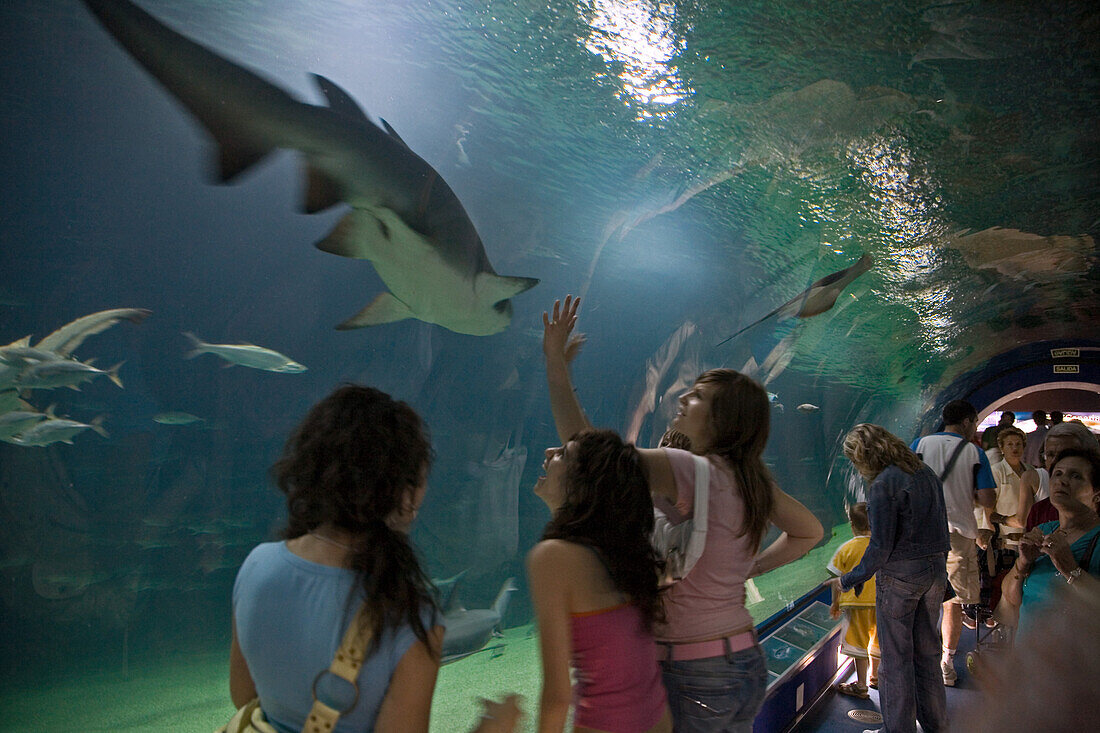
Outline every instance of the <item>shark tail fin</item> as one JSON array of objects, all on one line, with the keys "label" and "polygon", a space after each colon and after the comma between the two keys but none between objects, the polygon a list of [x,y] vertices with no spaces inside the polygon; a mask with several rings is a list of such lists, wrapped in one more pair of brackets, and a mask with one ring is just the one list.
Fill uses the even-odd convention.
[{"label": "shark tail fin", "polygon": [[109,379],[120,388],[125,388],[119,374],[120,367],[126,362],[124,361],[115,365],[105,372]]},{"label": "shark tail fin", "polygon": [[5,346],[7,347],[29,347],[30,345],[31,336],[27,335],[10,343]]},{"label": "shark tail fin", "polygon": [[414,317],[412,311],[401,301],[390,293],[382,292],[371,303],[355,315],[336,326],[337,330],[348,330],[368,326],[394,322]]},{"label": "shark tail fin", "polygon": [[191,342],[192,350],[186,354],[184,358],[192,359],[204,353],[206,344],[191,332],[183,332],[183,335]]},{"label": "shark tail fin", "polygon": [[477,275],[475,283],[475,292],[486,300],[496,303],[508,299],[533,287],[540,282],[538,278],[500,276],[489,272],[482,272]]},{"label": "shark tail fin", "polygon": [[512,593],[518,589],[513,578],[509,577],[503,584],[492,606],[493,611],[495,611],[502,620],[506,610]]}]

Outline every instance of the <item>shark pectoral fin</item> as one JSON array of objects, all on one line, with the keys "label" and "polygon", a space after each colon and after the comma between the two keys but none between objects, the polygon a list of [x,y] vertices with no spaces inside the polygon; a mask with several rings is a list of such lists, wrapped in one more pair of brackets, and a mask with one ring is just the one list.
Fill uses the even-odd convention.
[{"label": "shark pectoral fin", "polygon": [[337,330],[348,330],[368,326],[394,322],[415,317],[409,308],[401,301],[390,293],[386,292],[380,294],[367,306],[354,316],[336,326]]},{"label": "shark pectoral fin", "polygon": [[383,251],[389,244],[391,236],[391,229],[374,215],[365,210],[355,209],[342,218],[328,236],[314,245],[320,250],[345,257],[359,259],[373,259],[376,252]]},{"label": "shark pectoral fin", "polygon": [[487,272],[481,272],[475,278],[475,291],[480,298],[493,303],[508,299],[533,287],[539,283],[539,279],[535,278],[501,276]]},{"label": "shark pectoral fin", "polygon": [[310,166],[305,166],[306,180],[304,207],[305,213],[312,214],[322,211],[340,203],[344,200],[341,186],[326,174]]}]

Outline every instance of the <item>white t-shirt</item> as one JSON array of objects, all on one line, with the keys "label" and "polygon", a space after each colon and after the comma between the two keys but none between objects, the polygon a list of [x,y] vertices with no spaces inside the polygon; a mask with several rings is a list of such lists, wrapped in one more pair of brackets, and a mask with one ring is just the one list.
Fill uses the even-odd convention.
[{"label": "white t-shirt", "polygon": [[[974,515],[976,491],[980,489],[995,489],[996,485],[986,454],[976,445],[970,442],[962,451],[948,475],[943,478],[944,496],[949,530],[971,539],[977,539],[978,525]],[[942,432],[916,439],[911,447],[939,477],[962,439],[959,434]]]},{"label": "white t-shirt", "polygon": [[1039,467],[1035,467],[1039,478],[1039,488],[1034,497],[1034,501],[1037,502],[1050,497],[1050,488],[1049,483],[1050,477],[1048,472],[1045,468]]}]

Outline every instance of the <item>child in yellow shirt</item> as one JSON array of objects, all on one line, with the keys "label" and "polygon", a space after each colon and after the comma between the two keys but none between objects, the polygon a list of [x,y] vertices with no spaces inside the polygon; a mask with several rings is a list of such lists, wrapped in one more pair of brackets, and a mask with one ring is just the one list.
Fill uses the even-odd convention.
[{"label": "child in yellow shirt", "polygon": [[[865,699],[869,697],[868,686],[868,668],[870,664],[870,685],[877,688],[877,670],[880,657],[876,637],[875,587],[873,578],[865,583],[861,592],[857,594],[854,589],[840,593],[834,585],[830,612],[833,619],[840,618],[843,612],[845,632],[840,651],[853,659],[856,669],[856,682],[839,684],[837,690],[843,694]],[[848,514],[854,537],[839,548],[826,568],[833,575],[838,577],[855,568],[860,562],[870,540],[870,529],[866,502],[859,502],[849,507]]]}]

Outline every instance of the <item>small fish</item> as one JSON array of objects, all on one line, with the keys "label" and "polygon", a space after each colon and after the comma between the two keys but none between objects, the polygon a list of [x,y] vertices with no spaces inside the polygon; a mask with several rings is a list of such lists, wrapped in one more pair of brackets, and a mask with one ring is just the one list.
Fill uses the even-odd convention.
[{"label": "small fish", "polygon": [[817,412],[821,409],[817,406],[809,403],[804,403],[797,406],[797,411],[805,414],[809,414]]},{"label": "small fish", "polygon": [[49,414],[25,410],[15,410],[0,414],[0,440],[6,440],[18,435],[43,420],[53,417],[52,412],[48,410]]},{"label": "small fish", "polygon": [[87,424],[72,420],[59,418],[41,421],[17,437],[9,439],[8,442],[27,447],[43,447],[58,442],[72,444],[72,438],[87,429],[91,429],[104,437],[109,437],[108,433],[102,427],[103,417],[99,416]]},{"label": "small fish", "polygon": [[772,407],[780,412],[784,412],[784,405],[779,402],[779,396],[775,393],[771,392],[767,392],[768,400]]},{"label": "small fish", "polygon": [[123,384],[118,373],[122,362],[107,370],[98,369],[90,364],[70,359],[58,359],[60,360],[32,363],[23,369],[16,382],[20,389],[52,389],[60,387],[68,387],[79,389],[78,385],[104,375],[122,389]]},{"label": "small fish", "polygon": [[183,333],[192,342],[193,350],[187,354],[186,358],[194,358],[204,353],[214,354],[229,362],[228,366],[237,365],[280,373],[298,373],[306,371],[306,367],[273,350],[249,344],[212,344],[203,342],[192,333]]},{"label": "small fish", "polygon": [[24,366],[28,364],[62,360],[66,358],[56,352],[30,346],[23,342],[30,340],[28,336],[16,342],[0,348],[0,363],[12,366]]},{"label": "small fish", "polygon": [[153,417],[153,421],[159,424],[168,425],[182,426],[204,421],[204,418],[186,412],[176,411],[160,412]]}]

